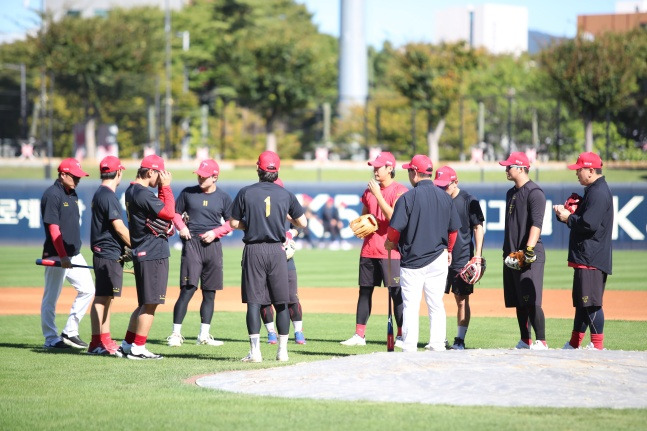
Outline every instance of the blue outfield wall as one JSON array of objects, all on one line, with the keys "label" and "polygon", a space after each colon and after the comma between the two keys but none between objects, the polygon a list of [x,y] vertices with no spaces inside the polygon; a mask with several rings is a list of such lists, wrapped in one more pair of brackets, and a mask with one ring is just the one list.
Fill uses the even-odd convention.
[{"label": "blue outfield wall", "polygon": [[[43,242],[44,232],[40,215],[40,199],[43,192],[53,181],[39,180],[1,180],[0,185],[0,244],[39,244]],[[647,250],[647,183],[642,183],[610,184],[613,195],[615,211],[613,234],[613,245],[615,249]],[[285,186],[300,198],[305,194],[312,198],[311,208],[316,215],[329,197],[333,197],[345,225],[341,235],[345,240],[360,243],[353,235],[347,224],[360,214],[362,209],[360,198],[366,187],[366,183],[307,183],[287,182]],[[479,198],[485,217],[485,248],[497,248],[501,246],[503,239],[505,203],[505,195],[511,184],[498,183],[494,184],[461,184],[462,188]],[[547,208],[543,226],[542,239],[547,248],[567,248],[569,230],[555,218],[551,208],[553,204],[562,203],[573,191],[583,195],[583,188],[577,184],[542,185],[547,197]],[[98,180],[82,180],[77,191],[80,199],[82,239],[85,247],[89,247],[90,225],[90,206],[93,195],[99,185]],[[239,189],[249,183],[221,181],[217,185],[233,197]],[[232,245],[240,244],[243,232],[237,231],[224,238],[222,243]],[[316,238],[321,238],[323,231],[320,221],[313,219],[310,223],[311,230]],[[172,187],[176,196],[184,187],[191,186],[196,182],[173,182]],[[128,185],[125,181],[117,190],[123,206],[123,195]],[[180,241],[176,235],[171,241]]]}]

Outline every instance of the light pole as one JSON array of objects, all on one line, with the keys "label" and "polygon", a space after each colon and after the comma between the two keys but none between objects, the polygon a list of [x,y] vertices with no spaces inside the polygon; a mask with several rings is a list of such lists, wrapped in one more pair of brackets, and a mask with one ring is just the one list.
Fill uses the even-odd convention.
[{"label": "light pole", "polygon": [[166,157],[171,157],[171,143],[170,136],[171,128],[172,110],[171,87],[171,18],[169,0],[165,0],[165,27],[166,45],[165,54],[166,84],[165,107],[165,119],[164,123],[165,133],[165,149]]},{"label": "light pole", "polygon": [[512,148],[512,101],[516,93],[515,89],[512,87],[510,87],[507,92],[508,104],[508,119],[507,124],[508,146],[508,157],[510,153]]}]

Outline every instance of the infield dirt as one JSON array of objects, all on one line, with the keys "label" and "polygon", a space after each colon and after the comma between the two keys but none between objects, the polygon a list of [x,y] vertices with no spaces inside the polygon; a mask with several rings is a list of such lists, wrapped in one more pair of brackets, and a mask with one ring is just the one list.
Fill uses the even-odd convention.
[{"label": "infield dirt", "polygon": [[[299,287],[299,296],[305,313],[330,313],[355,314],[358,290],[356,288],[315,288]],[[606,319],[623,320],[647,320],[647,291],[606,291],[604,298],[604,311]],[[0,315],[18,314],[39,314],[43,291],[43,288],[24,287],[26,288],[0,288]],[[504,307],[502,290],[492,289],[479,290],[478,285],[470,300],[472,315],[487,317],[515,317],[515,311]],[[544,290],[543,306],[547,318],[573,318],[573,310],[570,290]],[[241,302],[240,287],[227,287],[216,294],[215,311],[234,311],[243,312],[247,309]],[[135,287],[125,287],[120,298],[115,299],[112,306],[112,312],[132,312],[137,305]],[[65,286],[62,290],[57,306],[57,312],[68,313],[76,292],[72,287]],[[386,314],[387,304],[387,294],[383,289],[377,288],[373,296],[373,314]],[[168,287],[166,303],[157,309],[161,312],[171,312],[179,294],[178,287]],[[445,295],[444,300],[448,315],[455,313],[456,307],[453,295]],[[192,311],[199,310],[201,295],[194,296],[188,308]],[[426,315],[426,306],[423,301],[420,309],[421,315]]]}]

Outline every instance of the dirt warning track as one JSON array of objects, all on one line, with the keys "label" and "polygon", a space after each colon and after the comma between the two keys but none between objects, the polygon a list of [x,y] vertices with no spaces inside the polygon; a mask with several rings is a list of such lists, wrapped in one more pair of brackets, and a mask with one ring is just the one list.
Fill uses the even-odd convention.
[{"label": "dirt warning track", "polygon": [[[305,313],[332,313],[355,314],[358,288],[315,288],[299,287],[299,295]],[[647,320],[647,291],[606,291],[604,298],[604,311],[606,319],[621,320]],[[40,314],[40,310],[43,288],[0,288],[0,315],[33,314]],[[477,289],[470,299],[472,316],[493,317],[516,317],[514,309],[506,309],[503,304],[503,290],[491,289]],[[573,310],[570,290],[544,290],[543,307],[547,318],[573,318]],[[216,292],[215,311],[234,311],[243,312],[247,309],[241,302],[240,287],[227,287],[222,291]],[[113,312],[132,312],[137,305],[135,287],[125,287],[121,297],[114,300],[112,307]],[[66,286],[62,291],[57,306],[57,312],[64,313],[68,312],[76,293],[72,287]],[[377,288],[373,296],[373,314],[386,314],[387,304],[386,290]],[[168,287],[166,303],[157,309],[161,312],[171,312],[179,294],[179,287]],[[452,294],[444,296],[447,313],[452,315],[457,308]],[[189,305],[189,310],[194,311],[199,310],[201,295],[196,294]],[[422,300],[421,315],[427,315],[426,306]]]}]

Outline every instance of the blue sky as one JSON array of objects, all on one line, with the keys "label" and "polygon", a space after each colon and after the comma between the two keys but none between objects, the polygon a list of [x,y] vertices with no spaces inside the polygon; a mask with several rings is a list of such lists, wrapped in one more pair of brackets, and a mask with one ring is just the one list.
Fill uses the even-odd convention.
[{"label": "blue sky", "polygon": [[[519,5],[527,6],[529,11],[529,28],[558,36],[572,37],[576,30],[577,15],[613,13],[615,9],[615,0],[497,0],[493,1],[477,0],[366,0],[366,34],[368,43],[379,48],[384,40],[389,40],[397,46],[410,42],[432,42],[434,15],[436,11],[452,6],[488,3]],[[26,2],[33,9],[40,9],[43,0],[0,0],[0,42],[24,33],[28,30],[37,27],[37,15],[24,6]],[[314,20],[322,32],[338,35],[339,29],[339,0],[296,0],[305,5],[314,15]]]}]

